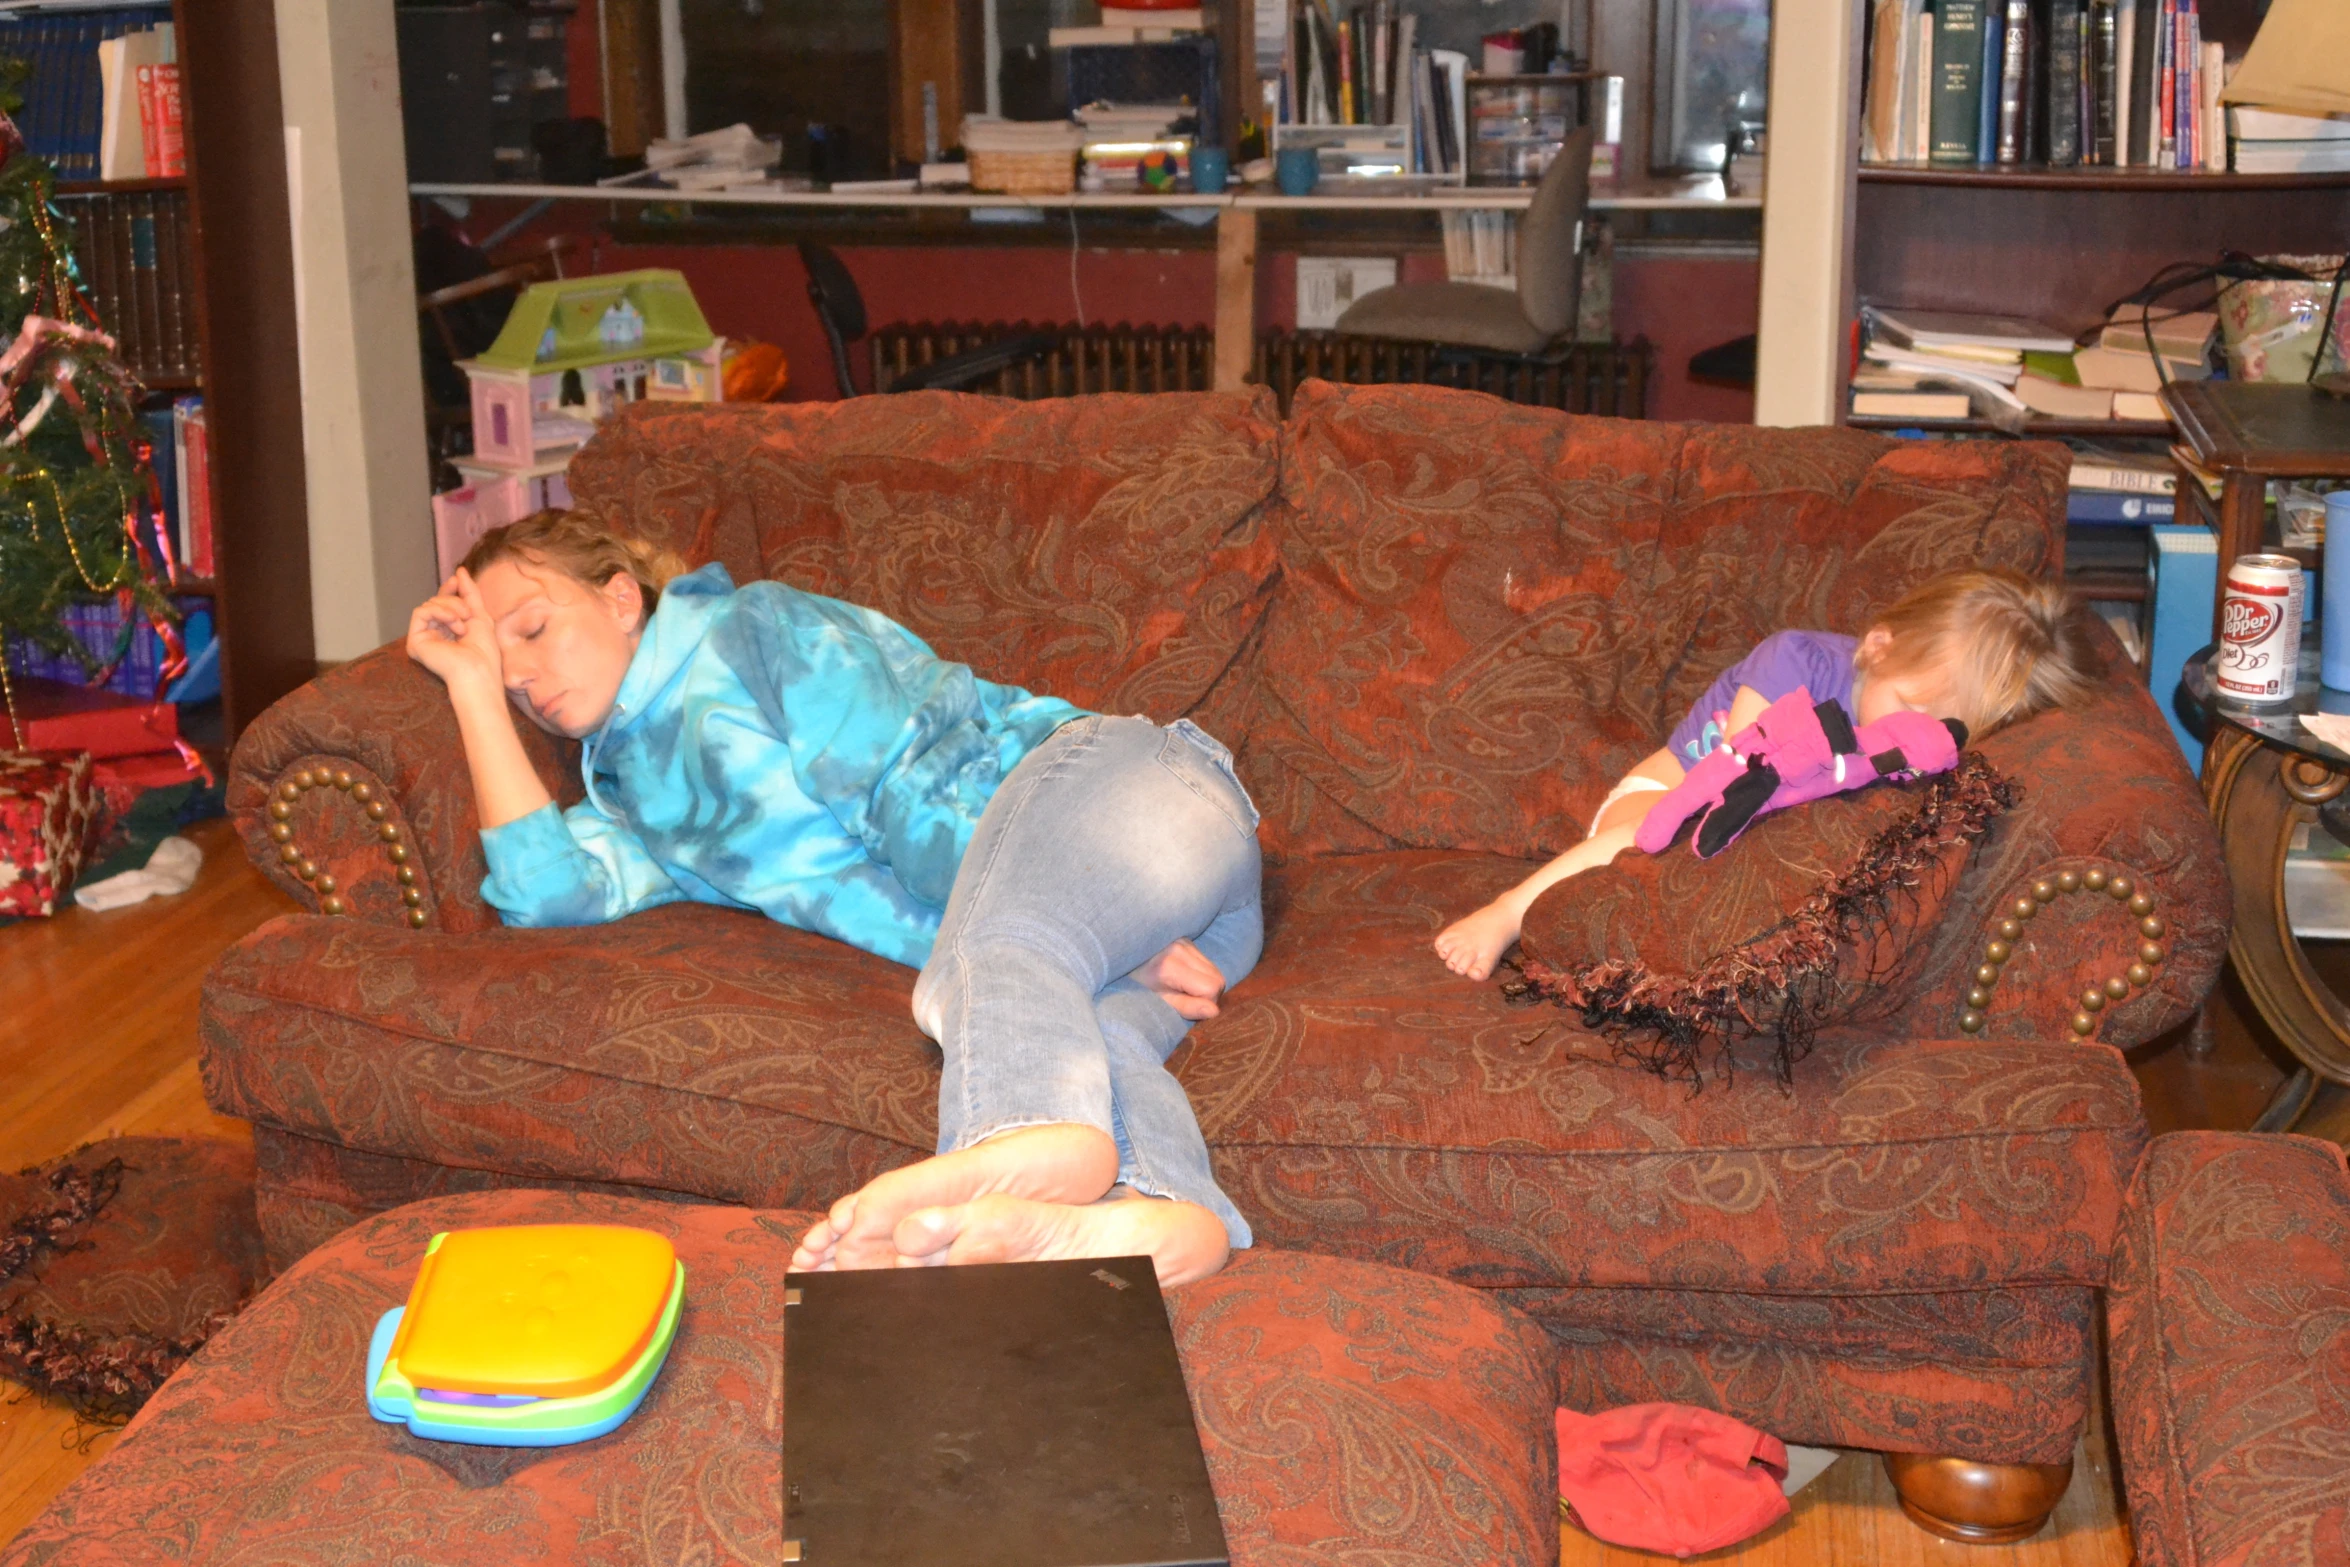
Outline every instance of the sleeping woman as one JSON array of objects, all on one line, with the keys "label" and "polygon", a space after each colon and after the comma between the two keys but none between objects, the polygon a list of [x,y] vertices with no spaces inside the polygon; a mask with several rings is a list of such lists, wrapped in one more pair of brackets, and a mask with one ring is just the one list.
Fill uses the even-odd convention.
[{"label": "sleeping woman", "polygon": [[[1106,716],[975,676],[879,613],[767,581],[736,588],[719,565],[679,575],[679,563],[569,512],[543,512],[485,535],[450,580],[412,615],[406,649],[447,686],[472,774],[489,874],[481,893],[510,926],[584,925],[683,899],[751,910],[917,969],[913,1017],[943,1051],[937,1154],[844,1195],[798,1245],[793,1267],[821,1270],[1148,1253],[1168,1286],[1212,1274],[1251,1232],[1213,1178],[1195,1114],[1164,1061],[1257,961],[1262,941],[1257,815],[1222,745],[1189,723]],[[585,799],[559,810],[526,756],[507,704],[546,731],[580,740]]]}]

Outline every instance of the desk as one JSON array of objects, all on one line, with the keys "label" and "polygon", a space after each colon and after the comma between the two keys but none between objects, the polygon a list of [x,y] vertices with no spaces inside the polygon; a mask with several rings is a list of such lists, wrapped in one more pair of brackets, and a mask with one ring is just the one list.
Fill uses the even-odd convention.
[{"label": "desk", "polygon": [[2161,394],[2186,446],[2200,465],[2221,475],[2222,491],[2215,505],[2196,476],[2182,467],[2178,473],[2176,521],[2190,521],[2190,509],[2218,535],[2220,579],[2213,610],[2213,636],[2217,638],[2227,570],[2240,555],[2261,550],[2265,540],[2265,488],[2270,478],[2350,480],[2350,402],[2290,382],[2171,382]]},{"label": "desk", "polygon": [[[1117,209],[1158,209],[1192,213],[1217,227],[1214,387],[1229,391],[1243,386],[1254,352],[1258,215],[1263,213],[1329,211],[1437,213],[1482,210],[1523,211],[1533,194],[1528,188],[1464,187],[1390,195],[1333,193],[1296,197],[1245,187],[1215,195],[1080,192],[1058,195],[1008,195],[959,191],[878,192],[754,191],[689,192],[649,187],[480,183],[414,183],[411,196],[521,200],[533,203],[571,201],[735,207],[890,210],[930,209],[1075,211]],[[1756,211],[1762,206],[1759,194],[1730,195],[1717,175],[1687,179],[1629,181],[1591,191],[1591,211]]]}]

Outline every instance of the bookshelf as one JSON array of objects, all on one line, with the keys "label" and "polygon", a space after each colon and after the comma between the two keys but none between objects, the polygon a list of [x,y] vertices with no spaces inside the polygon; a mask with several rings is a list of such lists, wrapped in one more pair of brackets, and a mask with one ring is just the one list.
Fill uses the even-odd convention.
[{"label": "bookshelf", "polygon": [[[2102,321],[2108,307],[2174,262],[2216,261],[2223,250],[2254,254],[2339,254],[2345,245],[2350,173],[2262,174],[2112,166],[2055,167],[1862,162],[1857,120],[1847,155],[1857,180],[1849,232],[1852,290],[1856,302],[2033,317],[2072,332]],[[2250,43],[2265,7],[2260,0],[2201,0],[2203,35],[2236,59]],[[2167,423],[2040,421],[2028,428],[2030,436],[2169,439]],[[1913,428],[1920,422],[1847,418],[1858,428]],[[1929,428],[1980,434],[1992,428],[1977,421],[1952,421]],[[2197,307],[2208,294],[2181,291],[2169,303]],[[1865,48],[1871,7],[1854,0]]]},{"label": "bookshelf", "polygon": [[[0,20],[26,24],[31,38],[50,14],[135,10],[175,24],[189,171],[184,177],[59,181],[54,197],[75,245],[84,285],[105,324],[123,343],[125,362],[152,395],[203,394],[207,406],[216,570],[210,577],[183,576],[171,585],[175,595],[211,598],[222,661],[222,697],[217,717],[200,708],[184,714],[183,731],[217,755],[261,709],[314,676],[299,369],[292,306],[294,287],[286,184],[288,144],[280,110],[273,0],[0,0]],[[25,123],[58,134],[87,108],[87,81],[58,74],[25,82]],[[44,106],[45,85],[62,97]]]}]

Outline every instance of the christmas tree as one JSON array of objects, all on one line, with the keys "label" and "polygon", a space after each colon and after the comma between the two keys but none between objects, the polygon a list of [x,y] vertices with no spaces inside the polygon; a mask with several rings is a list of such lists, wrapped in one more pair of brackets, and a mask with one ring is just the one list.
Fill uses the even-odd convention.
[{"label": "christmas tree", "polygon": [[[94,680],[104,680],[143,618],[164,636],[167,679],[184,663],[165,589],[171,576],[158,487],[134,403],[139,390],[89,306],[53,197],[56,176],[48,163],[29,155],[9,113],[19,106],[23,62],[0,60],[0,343],[9,344],[0,355],[0,693],[13,719],[15,698],[6,665],[6,640],[15,637],[82,660]],[[125,610],[121,646],[95,664],[60,622],[66,606],[112,599]]]}]

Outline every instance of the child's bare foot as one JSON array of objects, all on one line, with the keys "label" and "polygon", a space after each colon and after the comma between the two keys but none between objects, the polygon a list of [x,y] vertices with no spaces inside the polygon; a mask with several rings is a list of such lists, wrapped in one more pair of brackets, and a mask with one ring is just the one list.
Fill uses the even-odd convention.
[{"label": "child's bare foot", "polygon": [[1169,1288],[1208,1276],[1222,1267],[1229,1256],[1229,1240],[1223,1223],[1197,1204],[1143,1196],[1121,1187],[1112,1195],[1084,1206],[1044,1202],[993,1194],[958,1205],[925,1209],[908,1214],[895,1230],[902,1266],[920,1266],[1140,1255],[1150,1255],[1161,1287]]},{"label": "child's bare foot", "polygon": [[1116,1181],[1118,1158],[1115,1144],[1107,1132],[1081,1124],[1059,1123],[1006,1131],[965,1149],[887,1172],[835,1203],[826,1218],[812,1227],[795,1251],[790,1267],[801,1272],[897,1266],[901,1254],[892,1237],[901,1219],[914,1211],[968,1203],[978,1198],[999,1195],[1048,1203],[1089,1203],[1102,1196]]},{"label": "child's bare foot", "polygon": [[1519,938],[1523,917],[1497,900],[1458,920],[1438,935],[1434,944],[1437,954],[1453,972],[1479,982],[1489,977],[1504,954]]}]

